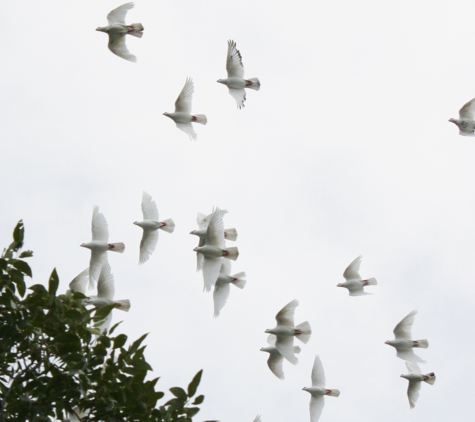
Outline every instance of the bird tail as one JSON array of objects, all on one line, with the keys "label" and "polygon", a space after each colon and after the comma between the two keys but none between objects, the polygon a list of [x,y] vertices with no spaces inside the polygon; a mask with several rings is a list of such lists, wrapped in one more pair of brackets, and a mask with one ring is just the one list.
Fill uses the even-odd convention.
[{"label": "bird tail", "polygon": [[339,397],[340,393],[341,392],[337,389],[328,389],[329,392],[324,394],[326,395],[335,397]]},{"label": "bird tail", "polygon": [[416,345],[414,345],[414,347],[423,348],[428,348],[429,346],[428,340],[424,339],[420,340],[417,340],[418,344]]},{"label": "bird tail", "polygon": [[235,241],[236,241],[237,237],[237,232],[235,228],[231,228],[229,229],[225,229],[224,234],[226,240]]},{"label": "bird tail", "polygon": [[120,253],[123,253],[125,249],[125,244],[121,242],[117,242],[119,243],[110,243],[109,246],[109,250],[112,251]]},{"label": "bird tail", "polygon": [[258,91],[260,88],[260,82],[258,78],[251,78],[246,80],[246,88],[249,88]]},{"label": "bird tail", "polygon": [[366,286],[367,285],[377,285],[377,281],[376,278],[370,278],[366,280],[364,280]]},{"label": "bird tail", "polygon": [[296,334],[295,337],[299,339],[301,341],[306,344],[309,340],[311,336],[311,327],[307,320],[304,322],[296,326],[296,329],[300,331],[302,333],[300,334]]},{"label": "bird tail", "polygon": [[247,282],[247,280],[245,280],[246,275],[245,272],[241,272],[232,276],[232,277],[238,279],[232,282],[237,288],[243,289],[245,286]]},{"label": "bird tail", "polygon": [[118,300],[116,301],[117,309],[127,312],[128,312],[131,306],[130,302],[127,298],[126,300]]},{"label": "bird tail", "polygon": [[206,116],[201,114],[197,114],[192,116],[193,120],[191,121],[205,125],[207,124],[207,120]]},{"label": "bird tail", "polygon": [[133,24],[127,25],[128,30],[128,34],[136,37],[141,38],[143,35],[144,26],[140,23],[135,23]]},{"label": "bird tail", "polygon": [[225,248],[226,253],[225,257],[232,260],[236,261],[239,255],[238,248],[236,247],[231,247],[229,248]]},{"label": "bird tail", "polygon": [[171,219],[167,219],[160,222],[165,224],[161,227],[160,228],[165,231],[172,234],[175,228],[175,224],[173,220]]},{"label": "bird tail", "polygon": [[423,375],[428,377],[428,379],[424,379],[423,381],[431,385],[433,385],[435,383],[436,377],[434,373],[431,373]]}]

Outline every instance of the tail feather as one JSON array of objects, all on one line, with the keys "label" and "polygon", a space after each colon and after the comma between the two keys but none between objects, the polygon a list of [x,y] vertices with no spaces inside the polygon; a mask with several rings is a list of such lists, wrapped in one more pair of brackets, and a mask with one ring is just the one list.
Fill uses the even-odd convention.
[{"label": "tail feather", "polygon": [[236,261],[239,255],[239,252],[237,247],[231,247],[229,248],[225,248],[226,253],[225,257],[232,260]]},{"label": "tail feather", "polygon": [[337,389],[327,389],[331,392],[324,394],[326,395],[335,397],[339,397],[340,393],[341,392]]},{"label": "tail feather", "polygon": [[413,347],[424,348],[428,348],[429,346],[428,340],[424,339],[420,340],[416,340],[418,341],[418,345],[416,347],[416,345]]},{"label": "tail feather", "polygon": [[370,278],[366,280],[365,281],[367,285],[377,285],[377,281],[376,278]]},{"label": "tail feather", "polygon": [[232,276],[233,278],[237,278],[237,280],[232,282],[234,285],[239,288],[242,289],[244,288],[247,282],[247,280],[245,280],[246,275],[245,272],[241,272]]},{"label": "tail feather", "polygon": [[430,377],[427,379],[423,381],[429,384],[432,385],[435,383],[436,377],[434,373],[428,373],[430,374],[425,374],[425,376]]},{"label": "tail feather", "polygon": [[236,241],[237,237],[237,232],[235,228],[231,228],[229,229],[225,229],[224,234],[226,240],[235,241]]},{"label": "tail feather", "polygon": [[304,322],[296,326],[296,329],[300,330],[302,334],[296,334],[295,337],[297,338],[301,341],[306,344],[309,340],[311,336],[311,327],[307,320]]},{"label": "tail feather", "polygon": [[165,224],[165,225],[159,228],[169,233],[173,233],[173,232],[175,228],[175,224],[173,220],[171,219],[167,219],[160,222]]},{"label": "tail feather", "polygon": [[144,35],[143,34],[144,26],[140,23],[135,23],[133,24],[128,25],[128,28],[132,31],[127,34],[140,38]]},{"label": "tail feather", "polygon": [[115,301],[117,305],[117,309],[127,312],[128,312],[131,306],[130,300],[126,299],[127,300],[119,300]]},{"label": "tail feather", "polygon": [[198,114],[193,116],[194,119],[193,120],[194,122],[199,123],[205,125],[207,124],[207,120],[206,116],[201,114]]},{"label": "tail feather", "polygon": [[258,78],[249,78],[251,79],[247,79],[246,82],[250,82],[250,85],[247,85],[246,88],[249,88],[258,91],[260,88],[260,82]]},{"label": "tail feather", "polygon": [[110,243],[109,246],[109,250],[114,252],[123,253],[125,249],[125,244],[121,242],[117,242],[119,243]]}]

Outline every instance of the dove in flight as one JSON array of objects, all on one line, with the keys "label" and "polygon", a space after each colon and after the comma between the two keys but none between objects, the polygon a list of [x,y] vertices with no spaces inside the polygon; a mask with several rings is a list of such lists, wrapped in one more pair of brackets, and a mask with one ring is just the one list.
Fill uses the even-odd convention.
[{"label": "dove in flight", "polygon": [[421,371],[417,363],[406,361],[406,366],[409,372],[408,374],[403,374],[399,376],[406,379],[409,381],[407,392],[409,403],[411,409],[415,407],[415,404],[419,397],[420,390],[421,388],[421,384],[423,381],[431,385],[435,384],[436,377],[433,372],[426,374],[421,374]]},{"label": "dove in flight", "polygon": [[344,272],[343,275],[346,281],[342,283],[337,284],[337,287],[342,287],[348,289],[350,296],[372,295],[364,291],[364,286],[377,285],[377,280],[374,278],[364,279],[363,280],[359,274],[359,270],[362,256],[360,255],[353,261],[349,265]]},{"label": "dove in flight", "polygon": [[426,339],[420,340],[412,340],[411,331],[412,325],[418,310],[413,310],[397,324],[393,332],[395,336],[395,340],[388,340],[384,343],[396,348],[397,354],[398,357],[404,360],[414,362],[427,363],[423,360],[413,352],[413,348],[428,348],[429,344]]},{"label": "dove in flight", "polygon": [[245,87],[255,90],[260,90],[260,82],[258,78],[254,78],[244,79],[244,68],[241,55],[239,51],[236,47],[236,43],[232,40],[228,40],[228,49],[226,62],[227,78],[223,79],[218,79],[217,82],[227,86],[230,94],[235,100],[239,109],[243,108],[246,97]]},{"label": "dove in flight", "polygon": [[310,410],[310,422],[317,422],[321,415],[324,405],[324,395],[338,397],[341,392],[337,389],[327,389],[325,386],[326,381],[323,366],[319,356],[316,356],[315,358],[311,376],[312,383],[312,387],[304,387],[303,390],[309,392],[311,396],[309,408]]},{"label": "dove in flight", "polygon": [[134,7],[133,2],[122,5],[114,9],[107,15],[108,25],[103,27],[96,28],[96,31],[106,32],[109,36],[109,40],[108,47],[112,53],[128,61],[136,62],[136,57],[128,51],[125,41],[125,35],[131,35],[140,38],[142,37],[144,28],[141,23],[137,23],[126,25],[125,22],[125,17],[128,11]]},{"label": "dove in flight", "polygon": [[475,98],[465,104],[459,111],[459,119],[452,118],[448,121],[451,122],[458,126],[459,130],[459,134],[463,136],[475,136]]},{"label": "dove in flight", "polygon": [[[283,366],[283,362],[284,358],[275,346],[276,338],[275,334],[269,334],[267,341],[270,346],[261,348],[260,351],[263,351],[269,353],[269,357],[267,361],[267,364],[269,368],[276,377],[282,380],[284,379]],[[301,350],[299,346],[293,346],[294,350],[294,354],[298,354]]]},{"label": "dove in flight", "polygon": [[156,203],[148,193],[144,191],[141,204],[143,216],[143,221],[136,221],[133,223],[143,229],[143,234],[140,245],[139,265],[145,263],[150,257],[156,248],[159,236],[158,231],[160,229],[172,234],[176,226],[175,225],[172,219],[167,219],[159,222],[159,215]]},{"label": "dove in flight", "polygon": [[221,266],[219,274],[215,284],[213,293],[214,309],[214,318],[218,317],[228,298],[230,293],[230,286],[231,284],[243,290],[246,284],[246,274],[243,272],[238,273],[231,276],[231,261],[221,257]]},{"label": "dove in flight", "polygon": [[106,252],[109,251],[123,253],[125,247],[124,243],[109,243],[108,240],[109,236],[108,225],[104,215],[100,212],[98,206],[94,206],[93,210],[92,225],[92,241],[90,242],[81,244],[80,246],[91,250],[91,256],[89,268],[89,287],[90,289],[95,287],[103,263],[106,259]]},{"label": "dove in flight", "polygon": [[166,112],[162,114],[173,120],[176,124],[176,126],[187,134],[191,140],[196,140],[197,136],[192,126],[192,122],[206,125],[207,121],[206,116],[201,114],[191,115],[192,97],[194,91],[194,87],[192,79],[188,77],[182,90],[175,103],[175,111],[171,113]]},{"label": "dove in flight", "polygon": [[282,308],[275,317],[277,324],[275,328],[264,330],[267,333],[276,335],[276,339],[275,346],[281,355],[283,355],[291,364],[296,364],[298,360],[295,355],[295,351],[293,347],[293,342],[294,336],[304,343],[309,341],[311,334],[311,329],[310,324],[306,321],[294,327],[294,315],[295,309],[299,304],[298,300],[294,299]]}]

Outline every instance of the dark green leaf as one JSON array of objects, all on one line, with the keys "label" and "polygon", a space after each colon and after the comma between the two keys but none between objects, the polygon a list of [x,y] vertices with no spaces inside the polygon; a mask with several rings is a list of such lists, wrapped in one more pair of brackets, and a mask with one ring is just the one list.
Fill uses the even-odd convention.
[{"label": "dark green leaf", "polygon": [[143,340],[147,337],[148,333],[147,333],[143,335],[138,339],[134,342],[133,343],[130,347],[130,352],[135,352],[139,347]]},{"label": "dark green leaf", "polygon": [[24,226],[22,220],[20,220],[15,228],[13,233],[13,237],[15,242],[21,246],[18,247],[21,247],[22,242],[23,244],[24,236]]},{"label": "dark green leaf", "polygon": [[36,284],[36,285],[31,286],[28,288],[38,294],[46,293],[46,290],[44,286],[40,284]]},{"label": "dark green leaf", "polygon": [[111,335],[114,331],[123,321],[121,321],[112,326],[112,329],[111,327],[108,334]]},{"label": "dark green leaf", "polygon": [[185,409],[185,413],[191,418],[195,415],[200,411],[200,408],[196,407],[189,407]]},{"label": "dark green leaf", "polygon": [[200,370],[194,377],[190,384],[188,386],[188,395],[189,397],[193,397],[194,396],[196,392],[198,387],[201,380],[202,372],[204,371]]},{"label": "dark green leaf", "polygon": [[111,304],[98,309],[96,309],[95,316],[94,314],[93,320],[96,326],[101,324],[107,317],[115,306],[114,304]]},{"label": "dark green leaf", "polygon": [[0,259],[0,270],[5,270],[7,267],[7,261],[5,259],[1,258]]},{"label": "dark green leaf", "polygon": [[196,397],[192,404],[196,405],[201,404],[204,400],[204,395],[200,395]]},{"label": "dark green leaf", "polygon": [[170,387],[170,392],[176,397],[181,400],[186,401],[188,397],[185,391],[180,387],[172,387],[171,389]]},{"label": "dark green leaf", "polygon": [[33,251],[29,250],[25,251],[24,250],[21,254],[20,252],[19,258],[25,258],[32,257],[33,255]]},{"label": "dark green leaf", "polygon": [[11,260],[11,265],[22,272],[30,277],[32,277],[32,272],[30,266],[24,261],[14,259],[16,260]]},{"label": "dark green leaf", "polygon": [[123,347],[123,346],[127,340],[127,336],[125,334],[121,334],[114,338],[114,349],[120,348]]},{"label": "dark green leaf", "polygon": [[54,270],[53,268],[49,281],[49,285],[48,290],[51,295],[55,295],[58,287],[59,285],[59,278],[55,268]]}]

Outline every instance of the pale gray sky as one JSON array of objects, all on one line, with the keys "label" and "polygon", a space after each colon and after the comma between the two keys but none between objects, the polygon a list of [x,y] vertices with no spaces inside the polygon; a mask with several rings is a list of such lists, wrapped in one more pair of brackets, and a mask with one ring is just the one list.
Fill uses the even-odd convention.
[{"label": "pale gray sky", "polygon": [[[328,386],[342,390],[340,398],[328,398],[320,421],[464,421],[473,419],[475,316],[473,311],[475,234],[475,139],[458,136],[458,129],[446,120],[457,115],[461,106],[475,96],[475,56],[474,2],[468,1],[221,1],[137,1],[126,22],[141,22],[145,28],[143,39],[128,38],[128,48],[138,59],[137,65],[116,57],[107,48],[107,36],[94,30],[121,1],[31,1],[3,2],[0,15],[2,74],[0,81],[1,188],[0,238],[5,246],[18,219],[25,220],[27,248],[36,252],[31,262],[35,283],[46,282],[52,268],[57,267],[64,292],[70,280],[88,265],[90,252],[78,246],[89,240],[93,205],[99,205],[109,224],[110,240],[126,242],[125,254],[109,254],[118,299],[129,298],[133,306],[128,314],[115,312],[114,321],[125,320],[120,328],[131,340],[149,331],[147,355],[162,390],[187,384],[199,369],[205,370],[199,391],[207,397],[196,420],[219,419],[224,422],[247,422],[260,412],[263,422],[308,421],[310,375],[315,353],[321,355]],[[232,272],[246,271],[249,284],[242,291],[233,288],[219,319],[213,320],[212,295],[203,293],[202,274],[195,272],[197,238],[187,233],[196,228],[196,211],[210,213],[213,206],[229,209],[224,225],[237,228],[240,254]],[[285,382],[277,379],[266,366],[266,329],[275,326],[274,315],[294,297],[300,300],[295,322],[309,320],[314,333],[308,345],[303,345],[297,367],[284,363]],[[427,338],[431,346],[418,354],[429,362],[421,370],[437,374],[435,386],[423,385],[417,407],[410,411],[406,395],[405,365],[383,341],[391,339],[394,326],[413,309],[419,309],[413,329],[414,338]],[[137,266],[141,230],[131,223],[142,218],[140,205],[143,189],[158,203],[161,218],[174,218],[177,227],[173,234],[161,233],[157,249],[146,265]],[[262,90],[248,92],[245,109],[237,110],[233,99],[217,79],[226,77],[225,62],[228,38],[235,40],[243,58],[246,77],[259,77]],[[193,112],[207,114],[208,126],[195,125],[199,140],[192,142],[162,112],[171,111],[188,75],[195,81]],[[370,289],[375,295],[353,299],[337,286],[347,265],[362,253],[361,276],[378,278],[378,286]]]}]

